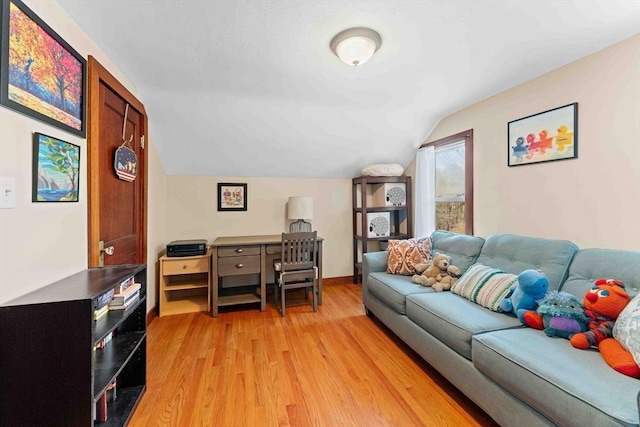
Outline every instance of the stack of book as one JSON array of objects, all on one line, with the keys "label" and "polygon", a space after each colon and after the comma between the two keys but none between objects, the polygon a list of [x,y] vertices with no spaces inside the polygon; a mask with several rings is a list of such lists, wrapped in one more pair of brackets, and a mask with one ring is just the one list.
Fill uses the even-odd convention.
[{"label": "stack of book", "polygon": [[109,309],[114,310],[121,310],[125,309],[133,303],[139,298],[141,286],[139,283],[133,283],[123,290],[115,294],[112,300],[109,305]]},{"label": "stack of book", "polygon": [[109,310],[109,306],[114,296],[114,291],[115,290],[111,289],[98,297],[94,303],[94,319],[96,320],[100,318],[106,314]]}]

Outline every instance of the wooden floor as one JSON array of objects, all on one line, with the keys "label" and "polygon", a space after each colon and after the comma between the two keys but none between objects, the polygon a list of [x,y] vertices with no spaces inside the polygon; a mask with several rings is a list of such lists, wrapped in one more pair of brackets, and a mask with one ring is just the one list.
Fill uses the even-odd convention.
[{"label": "wooden floor", "polygon": [[222,313],[215,319],[204,313],[168,316],[154,319],[148,330],[148,350],[147,391],[133,417],[131,426],[447,426],[495,426],[494,422],[381,324],[363,314],[360,285],[344,284],[324,286],[324,301],[315,314],[309,304],[287,307],[287,316],[283,319],[272,304],[263,314],[256,308]]}]

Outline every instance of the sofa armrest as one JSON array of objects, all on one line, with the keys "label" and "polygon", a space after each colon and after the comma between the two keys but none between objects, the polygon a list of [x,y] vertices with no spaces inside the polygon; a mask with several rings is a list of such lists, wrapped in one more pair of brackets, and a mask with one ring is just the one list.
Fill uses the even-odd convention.
[{"label": "sofa armrest", "polygon": [[371,272],[386,272],[387,268],[388,251],[381,251],[379,252],[370,252],[363,254],[362,271],[362,294],[363,302],[365,306],[368,298],[368,277]]},{"label": "sofa armrest", "polygon": [[386,251],[381,251],[377,252],[370,252],[363,254],[362,272],[363,276],[363,281],[365,276],[372,272],[384,272],[387,270],[388,252]]}]

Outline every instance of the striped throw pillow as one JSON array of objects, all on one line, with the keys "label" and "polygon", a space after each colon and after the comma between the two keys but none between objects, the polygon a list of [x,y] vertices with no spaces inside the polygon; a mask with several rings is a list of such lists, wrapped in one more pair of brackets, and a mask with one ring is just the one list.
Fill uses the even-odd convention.
[{"label": "striped throw pillow", "polygon": [[474,264],[469,268],[451,288],[452,292],[493,311],[502,311],[499,306],[500,300],[507,295],[511,286],[517,283],[518,276],[480,264]]},{"label": "striped throw pillow", "polygon": [[399,240],[388,240],[388,254],[387,273],[402,275],[412,275],[416,273],[414,265],[422,263],[428,263],[431,259],[431,237],[424,237],[426,238]]}]

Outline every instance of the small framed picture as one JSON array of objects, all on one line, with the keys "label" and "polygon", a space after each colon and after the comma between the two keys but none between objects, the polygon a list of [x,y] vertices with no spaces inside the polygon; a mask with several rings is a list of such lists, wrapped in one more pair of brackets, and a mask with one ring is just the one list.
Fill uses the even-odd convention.
[{"label": "small framed picture", "polygon": [[218,183],[218,211],[247,211],[247,183]]},{"label": "small framed picture", "polygon": [[578,154],[578,103],[573,103],[512,121],[508,123],[508,166],[518,166],[536,163],[577,158]]},{"label": "small framed picture", "polygon": [[34,133],[33,139],[32,202],[77,202],[79,198],[79,179],[80,147],[53,137],[38,133]]}]

